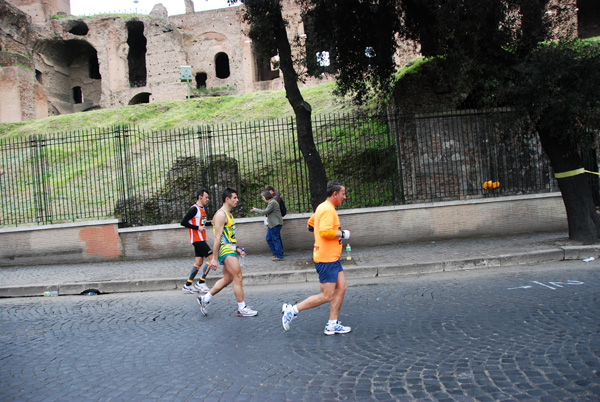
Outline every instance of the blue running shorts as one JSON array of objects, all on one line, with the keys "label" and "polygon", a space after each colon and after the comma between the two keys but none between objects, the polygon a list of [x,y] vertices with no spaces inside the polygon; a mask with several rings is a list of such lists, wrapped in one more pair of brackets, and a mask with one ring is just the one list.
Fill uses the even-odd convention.
[{"label": "blue running shorts", "polygon": [[224,261],[227,256],[232,256],[237,258],[236,247],[237,249],[236,243],[229,243],[227,244],[221,244],[219,249],[218,260],[222,266]]},{"label": "blue running shorts", "polygon": [[344,270],[343,269],[340,261],[325,263],[315,263],[315,268],[319,275],[319,283],[326,283],[337,282],[338,278],[338,273]]}]

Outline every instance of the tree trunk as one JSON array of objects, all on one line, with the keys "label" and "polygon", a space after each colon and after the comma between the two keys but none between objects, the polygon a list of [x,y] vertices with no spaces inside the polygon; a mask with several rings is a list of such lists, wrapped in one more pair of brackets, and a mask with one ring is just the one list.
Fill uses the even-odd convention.
[{"label": "tree trunk", "polygon": [[319,153],[315,145],[314,141],[311,118],[312,107],[303,98],[300,92],[297,81],[298,77],[293,65],[291,49],[283,19],[279,10],[281,22],[275,34],[280,60],[280,66],[283,76],[286,96],[296,115],[298,135],[298,144],[304,158],[308,170],[311,199],[313,210],[322,202],[326,199],[326,187],[327,179],[325,170]]},{"label": "tree trunk", "polygon": [[[600,220],[596,211],[593,195],[585,174],[578,174],[568,177],[557,179],[565,207],[568,221],[569,239],[578,241],[584,244],[595,244],[600,235]],[[555,137],[550,137],[549,133],[544,133],[538,126],[538,131],[543,148],[549,159],[555,174],[575,170],[583,167],[583,162],[578,150],[569,145],[566,141],[561,141]]]}]

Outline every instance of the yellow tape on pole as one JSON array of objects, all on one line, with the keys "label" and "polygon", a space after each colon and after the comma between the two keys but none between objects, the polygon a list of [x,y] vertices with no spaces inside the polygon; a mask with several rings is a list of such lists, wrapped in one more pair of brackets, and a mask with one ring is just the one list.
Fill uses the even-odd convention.
[{"label": "yellow tape on pole", "polygon": [[559,179],[568,177],[575,176],[581,174],[582,174],[586,171],[585,170],[584,168],[581,168],[577,169],[565,172],[557,173],[555,173],[555,178]]},{"label": "yellow tape on pole", "polygon": [[575,176],[580,174],[587,173],[598,175],[600,176],[600,172],[594,172],[586,170],[583,168],[572,170],[567,172],[555,173],[555,178],[559,179],[569,177]]}]

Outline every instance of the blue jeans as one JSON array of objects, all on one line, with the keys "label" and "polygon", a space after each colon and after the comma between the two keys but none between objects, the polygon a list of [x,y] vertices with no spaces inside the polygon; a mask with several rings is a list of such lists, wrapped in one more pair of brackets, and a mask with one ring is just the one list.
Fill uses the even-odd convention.
[{"label": "blue jeans", "polygon": [[279,225],[272,228],[267,228],[266,240],[273,255],[279,258],[283,258],[283,247],[281,238],[280,233],[282,226],[283,225]]}]

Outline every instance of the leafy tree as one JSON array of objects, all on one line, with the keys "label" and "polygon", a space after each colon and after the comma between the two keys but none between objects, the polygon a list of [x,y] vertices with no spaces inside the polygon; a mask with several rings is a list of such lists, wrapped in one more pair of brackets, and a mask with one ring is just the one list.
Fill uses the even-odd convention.
[{"label": "leafy tree", "polygon": [[[424,55],[436,56],[433,69],[441,81],[448,83],[454,93],[465,94],[465,102],[492,105],[504,104],[524,110],[538,134],[555,172],[566,172],[583,167],[581,152],[593,146],[599,126],[600,104],[600,52],[598,44],[586,45],[579,41],[547,43],[550,25],[546,11],[549,0],[402,0],[402,7],[405,23],[404,37],[420,41]],[[567,214],[570,238],[586,243],[596,242],[600,234],[600,226],[590,187],[583,174],[558,179]],[[560,7],[557,12],[566,11]]]},{"label": "leafy tree", "polygon": [[320,66],[315,57],[307,57],[306,62],[309,75],[317,76],[324,72],[334,74],[340,95],[351,94],[357,103],[361,103],[370,95],[383,92],[387,93],[396,68],[395,57],[399,45],[398,36],[402,26],[399,14],[401,10],[397,0],[300,0],[304,10],[305,30],[307,34],[306,45],[308,56],[327,50],[329,54],[330,66]]},{"label": "leafy tree", "polygon": [[[305,57],[295,57],[287,33],[287,23],[282,14],[282,0],[227,0],[231,4],[239,2],[244,4],[243,18],[249,25],[247,34],[252,40],[254,53],[267,58],[278,53],[287,98],[296,116],[298,131],[298,144],[308,167],[311,197],[313,208],[325,199],[327,177],[319,153],[315,146],[311,122],[311,107],[302,97],[298,85],[304,74],[318,76],[326,72],[334,75],[342,94],[353,92],[357,100],[362,101],[370,88],[384,88],[390,81],[395,66],[394,57],[397,44],[396,32],[400,24],[397,14],[397,0],[382,0],[375,2],[368,0],[295,0],[301,8],[307,36],[305,44],[307,51],[297,53]],[[329,52],[330,65],[319,64],[316,53]]]},{"label": "leafy tree", "polygon": [[527,113],[539,136],[544,150],[548,156],[554,171],[558,173],[575,171],[579,173],[557,179],[561,191],[567,214],[570,238],[587,244],[595,243],[600,235],[600,222],[596,210],[592,190],[585,175],[581,170],[583,166],[582,153],[590,149],[594,149],[600,126],[600,44],[596,44],[579,41],[568,41],[540,45],[515,66],[515,73],[505,88],[504,99],[510,99],[513,105],[523,108]]},{"label": "leafy tree", "polygon": [[[296,116],[298,135],[298,144],[308,168],[309,181],[311,197],[311,203],[314,208],[326,198],[326,173],[319,153],[315,145],[312,127],[311,117],[312,109],[302,96],[298,85],[299,75],[295,69],[292,51],[286,28],[287,23],[284,19],[282,13],[282,6],[280,0],[239,0],[244,4],[243,19],[250,25],[247,34],[253,42],[253,51],[259,55],[270,57],[275,53],[279,54],[280,71],[282,72],[286,96]],[[237,3],[237,0],[228,0],[229,3]]]},{"label": "leafy tree", "polygon": [[[502,104],[522,108],[538,132],[542,145],[556,173],[581,168],[581,149],[595,138],[600,111],[600,71],[598,45],[583,46],[580,42],[539,44],[548,39],[550,17],[546,12],[549,0],[296,0],[302,7],[306,34],[306,59],[294,60],[281,11],[281,0],[240,0],[246,6],[244,16],[249,25],[249,35],[256,50],[269,56],[278,51],[287,96],[297,116],[300,147],[308,165],[313,206],[324,198],[326,176],[315,146],[310,123],[310,106],[302,98],[297,83],[302,77],[294,68],[294,62],[305,67],[308,74],[315,76],[325,72],[335,75],[340,93],[353,95],[359,103],[374,91],[386,91],[395,67],[394,55],[400,38],[416,40],[425,56],[434,56],[433,75],[450,90],[461,95],[464,102],[492,105]],[[587,243],[595,242],[600,234],[600,226],[589,187],[581,174],[558,179],[568,217],[570,238]],[[570,6],[555,1],[555,19],[561,19]],[[315,52],[329,52],[329,66],[314,59]]]}]

